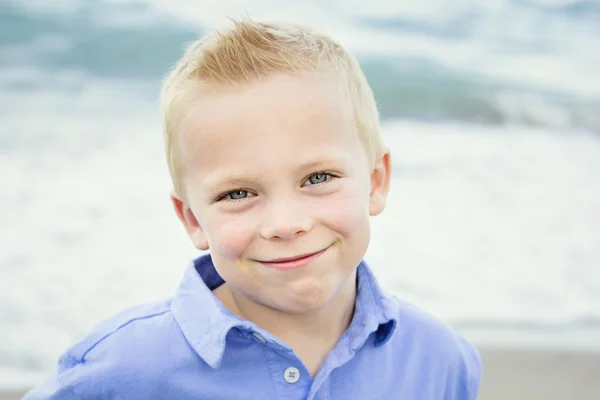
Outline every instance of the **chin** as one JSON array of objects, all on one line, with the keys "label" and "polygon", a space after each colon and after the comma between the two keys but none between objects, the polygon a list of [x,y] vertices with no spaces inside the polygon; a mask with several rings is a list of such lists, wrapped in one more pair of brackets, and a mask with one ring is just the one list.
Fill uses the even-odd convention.
[{"label": "chin", "polygon": [[303,282],[287,288],[279,303],[292,312],[301,313],[318,309],[324,306],[331,300],[333,292],[330,287],[324,286],[317,280],[311,281],[309,282]]}]

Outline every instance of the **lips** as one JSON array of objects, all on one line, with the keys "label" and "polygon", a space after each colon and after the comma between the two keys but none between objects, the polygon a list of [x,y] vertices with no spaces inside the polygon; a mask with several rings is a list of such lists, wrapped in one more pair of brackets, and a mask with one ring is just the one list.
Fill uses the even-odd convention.
[{"label": "lips", "polygon": [[321,256],[328,248],[312,253],[306,253],[299,255],[291,257],[283,257],[270,260],[266,261],[258,261],[262,264],[267,267],[282,270],[288,270],[300,268],[308,265]]}]

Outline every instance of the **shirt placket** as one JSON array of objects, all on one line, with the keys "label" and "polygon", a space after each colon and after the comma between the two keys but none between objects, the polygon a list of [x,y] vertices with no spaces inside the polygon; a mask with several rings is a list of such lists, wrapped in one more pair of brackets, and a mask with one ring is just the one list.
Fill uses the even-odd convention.
[{"label": "shirt placket", "polygon": [[329,377],[334,370],[338,368],[342,368],[344,364],[351,360],[354,355],[354,351],[351,347],[351,338],[348,334],[344,334],[337,346],[329,355],[325,361],[321,369],[315,378],[311,388],[306,398],[308,400],[326,400],[331,398],[331,389]]},{"label": "shirt placket", "polygon": [[263,345],[265,357],[270,371],[274,389],[278,399],[301,400],[306,399],[312,383],[312,378],[304,366],[300,359],[297,358],[292,350],[281,346],[278,344],[267,340],[259,334],[255,332],[254,336]]}]

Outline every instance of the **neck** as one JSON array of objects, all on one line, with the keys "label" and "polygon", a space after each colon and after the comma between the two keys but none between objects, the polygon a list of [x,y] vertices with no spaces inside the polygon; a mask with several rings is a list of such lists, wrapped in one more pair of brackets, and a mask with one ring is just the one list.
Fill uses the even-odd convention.
[{"label": "neck", "polygon": [[225,283],[214,291],[215,296],[229,309],[238,316],[253,322],[261,328],[277,337],[290,346],[305,364],[308,370],[314,376],[327,355],[331,351],[350,324],[353,315],[356,296],[356,270],[332,298],[321,307],[302,313],[289,313],[271,308],[253,301],[231,288]]}]

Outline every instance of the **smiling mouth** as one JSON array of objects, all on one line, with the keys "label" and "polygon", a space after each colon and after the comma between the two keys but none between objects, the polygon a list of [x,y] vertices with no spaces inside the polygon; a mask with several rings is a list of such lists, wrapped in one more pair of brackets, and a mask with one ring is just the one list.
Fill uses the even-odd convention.
[{"label": "smiling mouth", "polygon": [[321,256],[328,248],[326,248],[317,252],[304,254],[292,257],[278,258],[272,260],[266,261],[257,261],[267,267],[282,270],[287,270],[299,268],[303,267],[308,265]]}]

